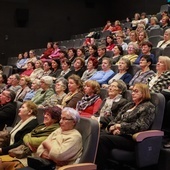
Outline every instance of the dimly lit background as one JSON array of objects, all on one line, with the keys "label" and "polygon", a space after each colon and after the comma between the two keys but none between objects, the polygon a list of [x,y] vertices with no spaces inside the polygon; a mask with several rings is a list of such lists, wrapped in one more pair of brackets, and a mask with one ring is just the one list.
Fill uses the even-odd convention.
[{"label": "dimly lit background", "polygon": [[145,12],[148,14],[155,14],[160,11],[160,6],[167,3],[167,0],[101,0],[35,0],[0,0],[0,63],[6,64],[8,57],[15,57],[18,53],[26,51],[33,49],[46,47],[47,41],[57,41],[61,40],[70,39],[71,35],[89,32],[90,28],[104,26],[107,20],[110,19],[112,22],[116,19],[124,20],[127,17],[133,17],[135,12]]}]

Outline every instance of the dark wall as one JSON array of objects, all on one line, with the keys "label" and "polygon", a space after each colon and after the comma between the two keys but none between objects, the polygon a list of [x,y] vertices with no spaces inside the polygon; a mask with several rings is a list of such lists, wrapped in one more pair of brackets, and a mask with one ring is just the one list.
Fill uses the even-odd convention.
[{"label": "dark wall", "polygon": [[116,19],[124,19],[128,16],[133,17],[135,12],[141,12],[145,11],[149,14],[153,14],[159,12],[160,6],[166,3],[166,0],[123,0],[122,1],[112,0],[103,1],[97,0],[61,0],[63,1],[55,0],[0,0],[0,63],[6,64],[7,60],[7,57],[17,56],[18,53],[31,49],[45,47],[48,40],[52,40],[52,41],[68,39],[74,34],[88,32],[90,28],[96,27],[104,25],[107,19],[111,19],[113,21]]}]

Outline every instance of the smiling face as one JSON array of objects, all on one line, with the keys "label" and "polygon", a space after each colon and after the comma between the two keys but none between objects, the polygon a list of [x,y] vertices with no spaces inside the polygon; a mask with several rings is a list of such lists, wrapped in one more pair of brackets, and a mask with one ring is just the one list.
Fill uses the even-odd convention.
[{"label": "smiling face", "polygon": [[28,108],[26,104],[27,103],[24,103],[19,110],[19,113],[18,114],[22,120],[24,120],[31,115],[32,111],[29,109]]},{"label": "smiling face", "polygon": [[164,60],[161,58],[159,58],[157,64],[156,63],[156,68],[157,72],[161,73],[167,70],[166,67]]},{"label": "smiling face", "polygon": [[121,94],[121,91],[118,87],[118,83],[116,82],[114,82],[110,84],[108,90],[108,94],[110,98],[114,98],[115,97],[119,94]]},{"label": "smiling face", "polygon": [[43,123],[47,126],[49,126],[55,123],[57,121],[53,119],[52,118],[50,113],[46,111],[44,114],[44,118]]},{"label": "smiling face", "polygon": [[79,87],[75,82],[73,79],[68,79],[68,87],[69,91],[73,93],[77,90],[79,89]]}]

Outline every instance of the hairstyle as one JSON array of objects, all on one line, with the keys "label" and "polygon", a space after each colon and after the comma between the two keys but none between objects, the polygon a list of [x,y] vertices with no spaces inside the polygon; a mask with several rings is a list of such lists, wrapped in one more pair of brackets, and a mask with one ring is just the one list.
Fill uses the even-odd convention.
[{"label": "hairstyle", "polygon": [[58,42],[54,42],[53,45],[55,45],[59,46],[59,43]]},{"label": "hairstyle", "polygon": [[34,56],[35,54],[35,50],[32,49],[28,52],[30,53],[31,52]]},{"label": "hairstyle", "polygon": [[139,13],[135,13],[135,16],[136,14],[139,20],[140,18],[140,14]]},{"label": "hairstyle", "polygon": [[22,105],[25,104],[26,104],[26,105],[29,111],[30,110],[33,112],[31,114],[35,116],[37,115],[38,109],[36,104],[30,100],[26,101],[24,101]]},{"label": "hairstyle", "polygon": [[120,54],[121,55],[123,55],[123,49],[121,45],[119,45],[115,45],[115,48],[117,46],[118,50],[119,48]]},{"label": "hairstyle", "polygon": [[142,11],[141,16],[144,16],[146,19],[146,14],[147,13],[143,12]]},{"label": "hairstyle", "polygon": [[106,51],[106,46],[104,45],[99,45],[98,48],[99,50],[99,48]]},{"label": "hairstyle", "polygon": [[98,61],[95,57],[91,57],[87,60],[89,61],[87,62],[92,61],[94,68],[97,68],[98,66]]},{"label": "hairstyle", "polygon": [[31,64],[34,70],[35,66],[35,63],[31,61],[26,64]]},{"label": "hairstyle", "polygon": [[46,62],[51,69],[51,65],[52,66],[50,61],[45,61],[44,64],[45,64]]},{"label": "hairstyle", "polygon": [[147,62],[151,62],[150,67],[152,65],[153,61],[150,55],[142,55],[140,61],[143,57]]},{"label": "hairstyle", "polygon": [[110,45],[107,43],[107,37],[111,38],[112,39],[111,44],[114,44],[114,40],[113,36],[110,35],[106,37],[106,46]]},{"label": "hairstyle", "polygon": [[111,84],[114,82],[115,82],[119,85],[116,86],[120,89],[118,90],[122,90],[121,91],[122,96],[126,91],[127,90],[127,86],[124,81],[120,79],[121,80],[113,80],[113,82]]},{"label": "hairstyle", "polygon": [[119,61],[123,60],[126,64],[128,69],[129,69],[131,65],[131,61],[127,58],[123,57],[122,58],[121,57]]},{"label": "hairstyle", "polygon": [[144,43],[143,41],[141,45],[144,46],[146,45],[152,49],[153,46],[151,42],[147,41],[144,41]]},{"label": "hairstyle", "polygon": [[58,70],[61,66],[61,63],[59,59],[52,59],[53,62],[54,60],[57,64],[57,68]]},{"label": "hairstyle", "polygon": [[67,58],[68,56],[67,52],[63,50],[60,50],[59,53],[63,53],[65,55],[63,56]]},{"label": "hairstyle", "polygon": [[146,31],[144,30],[143,30],[138,33],[138,37],[137,38],[139,42],[139,37],[140,33],[143,33],[144,35],[144,39],[148,39],[148,36]]},{"label": "hairstyle", "polygon": [[2,78],[2,83],[7,84],[7,78],[6,74],[1,74]]},{"label": "hairstyle", "polygon": [[139,49],[139,48],[138,44],[134,43],[135,42],[131,42],[128,44],[128,48],[131,44],[132,45],[135,51],[135,53],[137,53]]},{"label": "hairstyle", "polygon": [[68,83],[66,79],[62,77],[60,78],[58,78],[55,83],[62,82],[62,85],[65,91],[67,89],[67,85]]},{"label": "hairstyle", "polygon": [[55,107],[49,107],[45,108],[45,114],[47,111],[50,115],[52,119],[57,120],[55,122],[59,123],[59,122],[61,118],[61,108],[57,106],[53,106]]},{"label": "hairstyle", "polygon": [[69,59],[65,59],[61,62],[63,63],[67,63],[67,64],[70,68],[71,64],[71,61]]},{"label": "hairstyle", "polygon": [[40,86],[40,80],[39,79],[35,79],[31,82],[35,82],[36,85]]},{"label": "hairstyle", "polygon": [[107,57],[104,57],[102,60],[102,61],[107,60],[110,66],[112,65],[112,59]]},{"label": "hairstyle", "polygon": [[38,62],[39,63],[41,68],[43,67],[43,62],[40,60],[38,60],[34,63]]},{"label": "hairstyle", "polygon": [[151,99],[150,91],[148,85],[143,83],[134,83],[136,84],[132,87],[134,88],[135,87],[139,88],[142,94],[142,101],[146,101]]},{"label": "hairstyle", "polygon": [[31,82],[31,80],[29,76],[23,76],[25,75],[21,76],[22,79],[23,77],[27,85],[29,85]]},{"label": "hairstyle", "polygon": [[53,46],[53,42],[47,42],[47,44],[50,44],[51,49]]},{"label": "hairstyle", "polygon": [[97,81],[93,80],[87,80],[84,84],[84,86],[89,86],[93,89],[94,93],[95,94],[99,94],[100,92],[100,85]]},{"label": "hairstyle", "polygon": [[74,54],[75,57],[76,53],[76,49],[74,48],[70,48],[69,47],[68,52],[71,50]]},{"label": "hairstyle", "polygon": [[133,33],[135,36],[136,41],[137,39],[137,34],[135,30],[131,30],[133,31],[130,31],[129,36]]},{"label": "hairstyle", "polygon": [[43,80],[45,84],[49,85],[49,86],[53,84],[53,78],[50,76],[43,76],[40,80],[42,81]]},{"label": "hairstyle", "polygon": [[78,123],[80,120],[80,116],[78,111],[74,109],[69,107],[65,107],[62,111],[63,112],[65,112],[73,118],[76,123]]},{"label": "hairstyle", "polygon": [[94,57],[98,56],[97,50],[97,46],[95,45],[89,45],[89,49],[91,47],[94,51],[93,55]]},{"label": "hairstyle", "polygon": [[67,80],[72,79],[76,84],[77,86],[78,84],[80,92],[83,88],[83,83],[81,79],[78,75],[73,74],[67,78],[69,79]]},{"label": "hairstyle", "polygon": [[166,33],[170,35],[170,28],[169,28],[165,30],[165,34]]},{"label": "hairstyle", "polygon": [[20,75],[18,74],[14,74],[10,76],[14,76],[19,82],[20,78]]},{"label": "hairstyle", "polygon": [[12,102],[13,102],[16,96],[16,93],[12,90],[8,89],[4,90],[9,92],[9,97],[10,97]]},{"label": "hairstyle", "polygon": [[159,56],[159,59],[162,59],[163,63],[164,62],[166,69],[166,70],[170,70],[170,58],[167,56]]},{"label": "hairstyle", "polygon": [[85,60],[81,57],[76,57],[74,61],[74,63],[78,60],[82,61],[81,62],[81,66],[84,67],[85,63]]},{"label": "hairstyle", "polygon": [[83,48],[77,48],[77,50],[80,50],[85,56],[85,49]]},{"label": "hairstyle", "polygon": [[150,18],[150,21],[153,20],[156,22],[154,23],[158,23],[158,21],[157,17],[153,16]]}]

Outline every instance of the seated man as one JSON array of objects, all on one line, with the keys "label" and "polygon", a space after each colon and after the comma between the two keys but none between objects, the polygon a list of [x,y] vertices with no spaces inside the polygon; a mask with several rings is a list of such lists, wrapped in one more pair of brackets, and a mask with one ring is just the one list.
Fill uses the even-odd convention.
[{"label": "seated man", "polygon": [[1,131],[4,127],[6,123],[7,126],[11,126],[15,118],[16,112],[16,103],[14,101],[16,95],[14,91],[7,89],[8,90],[4,90],[0,95],[0,129]]}]

